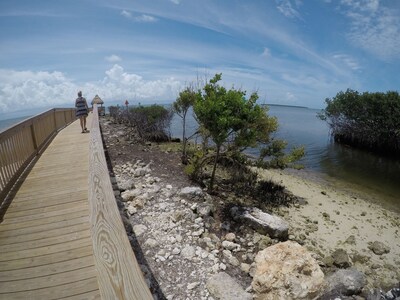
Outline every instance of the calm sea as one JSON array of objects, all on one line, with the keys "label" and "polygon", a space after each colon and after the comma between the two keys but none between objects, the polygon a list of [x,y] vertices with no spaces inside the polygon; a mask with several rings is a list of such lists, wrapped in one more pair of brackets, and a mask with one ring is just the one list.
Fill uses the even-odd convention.
[{"label": "calm sea", "polygon": [[0,120],[0,132],[1,132],[8,128],[13,126],[22,121],[30,117],[31,116],[23,116],[25,117],[11,118],[13,119]]},{"label": "calm sea", "polygon": [[[334,143],[330,137],[328,125],[316,117],[319,110],[305,108],[278,106],[270,106],[269,114],[278,118],[280,127],[275,137],[284,139],[289,143],[289,147],[304,145],[306,150],[306,155],[300,162],[306,167],[302,171],[292,171],[298,175],[309,177],[330,185],[368,196],[370,200],[381,204],[393,210],[400,212],[400,160],[396,160],[380,157],[376,155]],[[172,136],[181,137],[182,133],[181,119],[175,115],[171,126]],[[7,128],[29,117],[20,117],[15,119],[0,120],[0,132]],[[197,130],[197,124],[190,112],[187,121],[187,137]],[[251,154],[258,155],[256,150],[250,150]]]},{"label": "calm sea", "polygon": [[[396,160],[380,157],[376,155],[334,143],[330,136],[329,129],[326,122],[322,121],[316,116],[319,110],[295,107],[277,106],[270,106],[269,114],[278,117],[279,127],[275,137],[284,139],[289,143],[288,147],[303,145],[306,150],[306,156],[299,162],[306,166],[304,170],[293,172],[301,176],[309,177],[327,184],[359,194],[366,196],[372,201],[379,203],[393,210],[400,212],[400,160]],[[181,119],[175,116],[171,128],[173,136],[181,137],[182,133]],[[195,132],[197,126],[193,117],[189,113],[187,130],[189,135]],[[251,154],[257,155],[257,150],[250,150]]]}]

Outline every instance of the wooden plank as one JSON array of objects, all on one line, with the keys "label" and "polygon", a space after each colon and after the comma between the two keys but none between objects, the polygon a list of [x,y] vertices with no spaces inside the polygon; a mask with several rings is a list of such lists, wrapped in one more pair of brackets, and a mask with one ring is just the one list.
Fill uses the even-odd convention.
[{"label": "wooden plank", "polygon": [[61,216],[65,214],[73,213],[77,211],[83,211],[88,210],[88,204],[80,201],[74,203],[74,205],[68,204],[63,204],[57,205],[57,209],[40,213],[38,211],[34,214],[29,215],[25,214],[18,214],[18,212],[8,212],[6,216],[13,214],[13,216],[5,219],[5,220],[0,226],[0,227],[9,225],[11,226],[15,226],[18,224],[20,229],[26,225],[23,224],[29,224],[30,221],[45,219],[56,216]]},{"label": "wooden plank", "polygon": [[[76,210],[68,213],[62,214],[60,214],[53,216],[46,215],[46,217],[39,219],[32,220],[26,221],[23,219],[20,220],[20,222],[12,223],[7,222],[7,223],[1,225],[0,228],[0,232],[3,231],[13,230],[20,229],[29,228],[46,224],[58,223],[59,222],[65,221],[79,217],[87,216],[89,214],[88,213],[87,209],[78,209]],[[21,222],[24,221],[26,222]]]},{"label": "wooden plank", "polygon": [[0,299],[20,300],[33,299],[46,299],[50,300],[55,299],[61,299],[67,297],[74,296],[85,293],[95,291],[98,287],[97,281],[96,277],[91,277],[80,281],[68,283],[63,285],[46,288],[28,290],[20,292],[8,293],[0,290]]},{"label": "wooden plank", "polygon": [[95,105],[93,113],[93,118],[90,137],[89,176],[89,200],[91,227],[95,264],[98,271],[97,276],[101,295],[103,299],[141,299],[139,300],[153,299],[133,252],[124,229],[116,203],[111,184],[106,163],[98,121],[97,105]]},{"label": "wooden plank", "polygon": [[14,218],[25,218],[29,220],[40,218],[44,215],[48,214],[49,213],[59,213],[65,210],[71,209],[76,207],[82,205],[82,200],[77,200],[77,201],[66,203],[64,203],[57,205],[47,207],[43,207],[29,210],[30,211],[7,211],[7,214],[6,214],[4,219],[12,223]]},{"label": "wooden plank", "polygon": [[[55,238],[49,242],[50,237],[40,240],[35,240],[31,242],[36,241],[40,246],[29,249],[22,249],[18,251],[6,252],[2,253],[1,258],[0,256],[0,261],[15,260],[21,258],[33,257],[37,256],[44,255],[51,253],[54,253],[76,248],[82,247],[88,245],[88,241],[91,239],[81,238],[82,239],[73,238],[69,241],[65,241],[64,243],[54,243],[54,240],[58,237],[52,237]],[[21,243],[16,243],[14,244],[5,244],[1,246],[10,246]]]},{"label": "wooden plank", "polygon": [[44,265],[15,270],[0,271],[0,282],[12,281],[29,279],[57,274],[63,273],[88,267],[94,267],[94,262],[92,254],[74,259],[55,263]]},{"label": "wooden plank", "polygon": [[75,217],[51,223],[51,224],[48,223],[40,225],[32,226],[24,228],[4,230],[0,231],[0,238],[10,236],[14,236],[31,235],[37,233],[41,233],[46,230],[50,227],[54,230],[68,227],[73,226],[79,224],[88,224],[88,215],[83,216]]},{"label": "wooden plank", "polygon": [[[5,253],[9,252],[24,251],[28,251],[27,253],[33,256],[32,249],[43,247],[47,247],[47,249],[39,250],[44,252],[50,250],[49,246],[60,244],[64,244],[73,241],[79,241],[78,246],[80,246],[88,240],[90,240],[90,232],[88,229],[86,230],[66,234],[62,236],[57,236],[44,239],[37,240],[26,242],[16,243],[10,244],[0,245],[0,252],[4,258]],[[19,255],[19,258],[23,256],[22,252],[18,252],[20,253],[14,255]],[[66,247],[62,248],[60,249],[65,249]]]},{"label": "wooden plank", "polygon": [[63,298],[61,298],[59,299],[66,300],[94,300],[101,299],[100,293],[99,290],[96,290],[94,291],[82,294],[72,296]]},{"label": "wooden plank", "polygon": [[[14,260],[0,261],[0,270],[5,271],[9,270],[26,269],[27,267],[31,267],[45,265],[58,262],[66,261],[89,255],[93,255],[92,246],[90,240],[86,239],[88,245],[84,246],[70,249],[65,249],[62,251],[46,254],[41,253],[37,256],[29,256],[25,257],[21,256],[20,258]],[[69,244],[68,248],[72,246]]]},{"label": "wooden plank", "polygon": [[87,192],[78,192],[76,193],[71,193],[65,194],[59,197],[41,198],[37,199],[33,198],[31,201],[19,202],[13,202],[10,206],[9,210],[15,210],[20,212],[25,211],[29,211],[33,209],[38,209],[44,207],[49,207],[57,205],[69,203],[69,202],[86,201],[87,197]]},{"label": "wooden plank", "polygon": [[22,280],[4,282],[0,282],[0,290],[4,293],[12,293],[37,289],[40,289],[57,286],[70,283],[72,281],[74,282],[96,277],[96,271],[94,267],[86,267],[80,269],[66,272],[58,274],[54,274],[37,278],[26,279]]},{"label": "wooden plank", "polygon": [[66,194],[73,193],[82,192],[82,191],[87,193],[87,186],[86,188],[81,186],[76,186],[72,191],[66,192],[66,190],[61,190],[60,188],[56,189],[47,189],[45,194],[43,194],[39,196],[33,196],[33,193],[28,190],[29,189],[26,190],[25,188],[18,193],[18,201],[15,201],[15,204],[25,201],[31,201],[31,200],[36,198],[43,199],[49,199],[56,197],[60,197]]},{"label": "wooden plank", "polygon": [[82,222],[82,223],[66,227],[59,229],[50,229],[44,232],[40,232],[31,234],[26,234],[15,236],[9,235],[8,231],[0,233],[0,245],[7,245],[16,243],[20,243],[30,241],[38,240],[61,235],[75,232],[82,231],[88,228],[88,222]]}]

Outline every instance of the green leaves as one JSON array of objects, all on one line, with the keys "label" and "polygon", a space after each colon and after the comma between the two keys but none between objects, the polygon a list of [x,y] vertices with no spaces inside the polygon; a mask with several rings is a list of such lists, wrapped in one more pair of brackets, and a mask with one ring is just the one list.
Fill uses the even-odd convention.
[{"label": "green leaves", "polygon": [[388,153],[400,157],[400,136],[399,132],[400,124],[400,97],[398,92],[390,91],[386,93],[373,93],[365,92],[361,94],[359,92],[348,89],[346,92],[339,92],[333,99],[326,99],[327,107],[318,115],[322,120],[326,120],[331,127],[332,133],[336,140],[377,152]]},{"label": "green leaves", "polygon": [[262,153],[262,159],[270,155],[280,157],[279,163],[279,167],[285,166],[299,156],[300,152],[295,153],[291,156],[284,153],[283,150],[286,146],[286,142],[271,139],[271,134],[275,132],[279,126],[276,118],[268,116],[268,109],[257,104],[258,94],[253,92],[247,100],[246,97],[246,92],[239,89],[232,88],[228,90],[218,84],[221,79],[221,74],[216,74],[204,87],[202,92],[199,93],[194,105],[194,110],[196,117],[202,128],[206,129],[216,146],[216,158],[210,184],[210,189],[212,189],[216,167],[221,148],[223,148],[225,155],[228,151],[233,153],[242,151],[250,147],[259,147],[262,145],[269,144]]}]

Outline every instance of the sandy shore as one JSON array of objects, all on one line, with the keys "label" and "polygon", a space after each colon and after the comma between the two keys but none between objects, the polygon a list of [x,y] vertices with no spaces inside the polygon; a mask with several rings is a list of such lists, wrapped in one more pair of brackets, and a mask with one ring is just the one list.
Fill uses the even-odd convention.
[{"label": "sandy shore", "polygon": [[[297,240],[302,240],[305,246],[318,255],[320,260],[328,263],[330,254],[337,249],[344,249],[349,255],[353,266],[367,275],[367,287],[379,287],[383,288],[392,287],[400,282],[400,214],[390,211],[378,205],[367,201],[365,197],[353,194],[349,191],[339,190],[334,186],[303,178],[279,170],[260,170],[260,177],[280,183],[295,195],[304,199],[308,203],[294,207],[280,209],[280,213],[290,224],[290,234]],[[375,241],[380,242],[389,247],[391,252],[379,255],[375,254],[368,246]]]}]

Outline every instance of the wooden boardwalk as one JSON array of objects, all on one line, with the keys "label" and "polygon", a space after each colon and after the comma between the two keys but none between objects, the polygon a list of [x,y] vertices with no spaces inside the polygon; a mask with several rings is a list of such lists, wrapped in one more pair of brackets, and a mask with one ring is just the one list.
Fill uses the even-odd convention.
[{"label": "wooden boardwalk", "polygon": [[[143,288],[142,274],[138,274],[139,282],[137,295],[128,295],[118,292],[110,293],[102,291],[101,286],[104,279],[98,270],[103,270],[101,264],[97,263],[96,253],[104,249],[96,249],[93,227],[91,205],[88,199],[90,186],[87,181],[90,169],[89,148],[91,134],[81,134],[78,120],[61,130],[36,163],[15,196],[0,226],[0,299],[149,299],[151,295],[148,290],[141,295]],[[118,271],[112,270],[118,281],[127,284],[117,276]],[[113,256],[107,253],[106,260]],[[132,252],[130,248],[121,251]],[[130,281],[137,280],[131,276]]]}]

